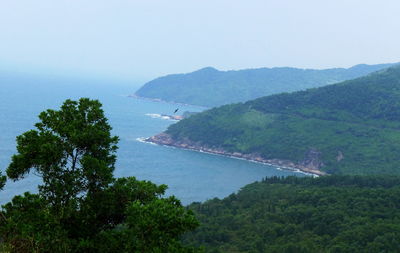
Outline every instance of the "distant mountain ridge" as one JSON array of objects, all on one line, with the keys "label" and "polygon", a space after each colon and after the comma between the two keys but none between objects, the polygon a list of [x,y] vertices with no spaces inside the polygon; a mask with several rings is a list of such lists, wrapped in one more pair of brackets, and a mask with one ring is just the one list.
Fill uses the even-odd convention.
[{"label": "distant mountain ridge", "polygon": [[372,65],[360,64],[347,69],[343,68],[336,68],[320,70],[310,69],[302,69],[286,67],[248,69],[233,71],[220,71],[212,67],[208,67],[186,74],[175,74],[169,75],[155,79],[145,84],[135,94],[140,97],[158,99],[169,102],[176,102],[210,107],[233,103],[242,102],[269,95],[285,92],[290,92],[302,90],[310,88],[319,87],[363,76],[376,71],[392,66],[394,64],[384,64]]},{"label": "distant mountain ridge", "polygon": [[260,98],[243,103],[226,105],[199,113],[170,126],[163,135],[153,137],[152,141],[157,143],[161,137],[168,141],[169,145],[190,148],[194,146],[231,154],[241,154],[243,158],[283,161],[297,168],[307,168],[333,174],[400,174],[400,160],[397,156],[400,152],[400,66],[395,66],[363,77],[324,87],[311,89],[304,91],[274,95]]}]

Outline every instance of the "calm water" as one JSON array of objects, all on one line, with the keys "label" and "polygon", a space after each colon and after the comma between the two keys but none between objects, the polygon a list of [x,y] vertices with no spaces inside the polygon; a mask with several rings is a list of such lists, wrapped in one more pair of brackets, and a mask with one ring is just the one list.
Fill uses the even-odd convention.
[{"label": "calm water", "polygon": [[[102,81],[96,81],[59,78],[19,77],[0,74],[0,168],[3,172],[10,161],[10,157],[15,151],[15,136],[20,134],[32,128],[40,112],[48,108],[57,109],[66,98],[77,99],[81,97],[88,97],[101,100],[114,133],[120,137],[116,176],[134,176],[142,180],[150,180],[158,184],[164,183],[169,186],[168,194],[173,194],[179,198],[186,204],[196,201],[202,201],[216,197],[224,197],[238,190],[246,184],[259,180],[266,176],[301,175],[301,174],[278,170],[272,167],[240,160],[196,152],[148,144],[137,141],[138,137],[147,137],[163,131],[174,122],[157,118],[152,118],[146,115],[150,113],[170,114],[178,107],[182,111],[202,111],[199,107],[177,105],[134,99],[126,96],[134,92],[137,87],[123,83]],[[26,178],[17,182],[8,182],[5,188],[0,194],[0,204],[7,202],[15,195],[28,191],[36,191],[40,179],[31,175]]]}]

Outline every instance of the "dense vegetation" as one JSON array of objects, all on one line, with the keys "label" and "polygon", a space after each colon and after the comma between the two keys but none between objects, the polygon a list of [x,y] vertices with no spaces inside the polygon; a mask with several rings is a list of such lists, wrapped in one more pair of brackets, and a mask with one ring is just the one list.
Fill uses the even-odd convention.
[{"label": "dense vegetation", "polygon": [[393,67],[364,77],[329,86],[292,93],[287,93],[265,97],[243,103],[222,106],[195,115],[176,124],[170,126],[167,132],[178,140],[188,139],[206,146],[222,148],[229,151],[235,151],[245,153],[257,153],[268,159],[285,159],[300,163],[305,159],[305,155],[310,150],[316,150],[321,153],[320,158],[324,165],[322,169],[330,173],[353,174],[400,174],[400,160],[397,156],[400,152],[400,67]]},{"label": "dense vegetation", "polygon": [[318,87],[363,76],[375,71],[389,67],[392,64],[381,64],[379,65],[357,65],[348,69],[339,68],[322,70],[287,68],[270,68],[250,69],[235,71],[219,71],[213,68],[206,68],[187,74],[180,74],[170,75],[153,80],[147,83],[135,93],[137,95],[143,97],[160,99],[165,101],[176,102],[205,106],[209,107],[232,103],[242,102],[264,96],[285,92],[290,92],[302,90],[309,88]]},{"label": "dense vegetation", "polygon": [[[37,195],[28,192],[21,196],[16,196],[0,210],[0,252],[149,252],[194,252],[195,249],[184,247],[179,240],[182,234],[197,227],[198,223],[191,211],[186,210],[174,196],[163,198],[167,186],[163,185],[158,186],[150,182],[137,180],[133,177],[115,179],[113,175],[118,138],[110,134],[111,129],[97,100],[81,99],[77,101],[67,100],[59,110],[47,110],[39,115],[40,122],[35,125],[36,129],[28,131],[17,137],[17,153],[12,157],[12,161],[7,169],[7,176],[13,180],[20,180],[31,171],[43,179]],[[0,189],[4,184],[5,178],[0,176]]]},{"label": "dense vegetation", "polygon": [[283,178],[269,178],[262,181],[248,185],[235,194],[221,200],[217,199],[210,200],[204,203],[194,203],[189,206],[195,213],[202,225],[196,230],[185,237],[185,242],[191,243],[195,245],[205,245],[208,252],[291,252],[295,253],[308,252],[400,252],[400,177],[391,177],[328,176],[314,179],[293,177]]},{"label": "dense vegetation", "polygon": [[[29,173],[34,173],[42,178],[38,194],[27,193],[15,197],[0,210],[0,252],[203,252],[264,252],[400,252],[400,176],[378,176],[372,177],[348,176],[268,178],[250,185],[222,200],[215,199],[202,203],[194,203],[185,209],[175,197],[163,197],[167,186],[137,180],[133,177],[116,179],[113,175],[118,138],[110,134],[111,129],[97,100],[81,99],[77,101],[67,100],[59,110],[48,110],[41,113],[35,128],[17,137],[17,151],[6,171],[9,179],[19,180]],[[396,159],[399,126],[397,117],[400,76],[400,66],[366,77],[327,87],[291,94],[282,94],[245,103],[225,106],[191,116],[186,119],[168,129],[177,138],[185,138],[188,134],[201,139],[207,134],[213,136],[209,145],[217,145],[231,137],[223,146],[232,150],[249,148],[264,141],[260,136],[253,136],[253,143],[236,142],[258,131],[275,130],[262,137],[273,139],[278,132],[290,143],[297,133],[311,132],[309,139],[328,149],[332,143],[338,144],[342,141],[360,142],[369,148],[383,153],[379,172],[393,173]],[[367,160],[345,160],[353,156],[343,147],[345,166],[334,172],[361,172],[348,170],[355,164],[369,165]],[[342,94],[333,97],[336,107],[325,101],[332,94]],[[332,134],[344,134],[342,139],[329,141]],[[295,155],[297,151],[292,147],[283,147],[276,154],[287,148]],[[0,190],[7,179],[0,174]],[[356,93],[362,98],[353,100],[350,92]],[[327,138],[319,140],[324,130]],[[295,133],[288,132],[288,127],[296,129]],[[393,105],[392,110],[385,110],[389,104]],[[332,132],[339,127],[343,132]]]}]

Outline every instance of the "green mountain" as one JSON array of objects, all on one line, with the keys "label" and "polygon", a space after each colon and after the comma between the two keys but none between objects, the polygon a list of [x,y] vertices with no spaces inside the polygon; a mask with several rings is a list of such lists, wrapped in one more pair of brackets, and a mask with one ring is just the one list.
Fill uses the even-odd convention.
[{"label": "green mountain", "polygon": [[319,252],[400,252],[400,177],[362,176],[332,176],[314,179],[309,177],[270,178],[246,186],[236,194],[232,194],[222,200],[216,199],[210,200],[204,203],[194,203],[189,206],[195,213],[201,224],[197,230],[185,236],[185,243],[205,246],[206,252],[220,253],[235,252],[294,252],[298,253]]},{"label": "green mountain", "polygon": [[186,74],[178,74],[170,75],[158,78],[147,83],[135,93],[137,96],[162,100],[170,102],[176,102],[211,107],[226,104],[246,101],[264,96],[286,92],[290,92],[302,90],[315,87],[319,87],[363,76],[372,72],[386,68],[393,64],[366,65],[362,64],[347,69],[339,68],[321,70],[288,68],[289,67],[277,68],[270,68],[250,69],[235,71],[219,71],[210,67]]},{"label": "green mountain", "polygon": [[400,65],[356,79],[324,87],[311,89],[304,91],[269,96],[246,102],[222,106],[199,113],[170,126],[165,133],[148,139],[157,143],[218,153],[222,153],[254,160],[263,159],[275,164],[281,164],[302,169],[320,170],[332,174],[400,174]]}]

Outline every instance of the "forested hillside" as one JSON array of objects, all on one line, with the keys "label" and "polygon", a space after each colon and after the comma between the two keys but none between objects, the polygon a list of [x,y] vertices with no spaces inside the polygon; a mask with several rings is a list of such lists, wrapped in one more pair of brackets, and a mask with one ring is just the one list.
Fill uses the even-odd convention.
[{"label": "forested hillside", "polygon": [[137,96],[162,100],[172,102],[177,102],[211,107],[226,104],[246,101],[264,96],[285,92],[290,92],[297,91],[309,88],[325,86],[326,85],[363,76],[375,71],[386,68],[393,64],[366,65],[362,64],[347,69],[339,68],[320,70],[311,69],[281,68],[271,68],[249,69],[234,71],[219,71],[210,67],[186,74],[178,74],[170,75],[158,78],[147,83],[135,93]]},{"label": "forested hillside", "polygon": [[[228,105],[206,111],[195,115],[176,124],[170,126],[166,132],[172,139],[182,142],[192,142],[203,146],[222,149],[231,152],[238,152],[246,154],[253,153],[268,159],[290,160],[298,164],[312,164],[322,170],[332,174],[400,174],[400,160],[397,156],[400,152],[400,67],[393,67],[364,77],[324,87],[289,94],[287,93],[265,97],[243,103]],[[315,155],[312,159],[308,156],[310,152]]]},{"label": "forested hillside", "polygon": [[293,177],[285,178],[271,178],[248,185],[236,194],[231,195],[222,200],[216,199],[201,203],[194,203],[188,207],[195,212],[202,225],[194,232],[185,237],[185,242],[197,245],[206,245],[206,252],[286,252],[300,253],[308,252],[400,252],[400,177],[365,177],[331,176],[314,179]]}]

